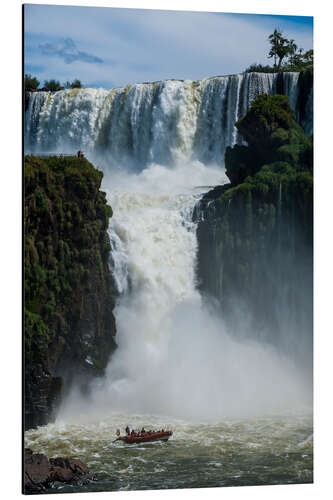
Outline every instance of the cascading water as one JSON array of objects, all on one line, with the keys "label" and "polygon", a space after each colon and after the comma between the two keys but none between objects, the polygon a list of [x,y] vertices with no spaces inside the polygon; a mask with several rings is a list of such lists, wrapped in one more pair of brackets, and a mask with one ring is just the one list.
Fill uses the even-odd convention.
[{"label": "cascading water", "polygon": [[[111,263],[120,296],[116,310],[118,348],[108,367],[106,379],[95,384],[91,394],[93,414],[114,410],[165,415],[214,418],[218,415],[260,414],[287,407],[304,401],[305,391],[291,364],[266,345],[236,342],[228,335],[222,322],[203,301],[196,286],[196,254],[197,250],[196,227],[192,216],[194,207],[202,189],[195,188],[206,182],[213,184],[226,182],[219,167],[208,167],[197,162],[172,168],[154,164],[139,174],[121,177],[106,176],[104,187],[118,185],[107,193],[115,213],[110,226],[110,235],[113,249]],[[273,383],[275,390],[273,394],[269,389]],[[238,363],[243,368],[234,370]]]},{"label": "cascading water", "polygon": [[[220,468],[222,453],[241,455],[238,444],[225,444],[236,435],[251,448],[255,432],[262,437],[270,429],[263,443],[262,453],[271,453],[270,436],[276,432],[283,446],[291,446],[296,462],[292,483],[304,467],[300,454],[311,432],[311,416],[293,417],[292,424],[282,416],[269,419],[268,415],[302,408],[308,401],[308,391],[293,364],[269,346],[250,340],[236,341],[199,294],[196,281],[197,243],[193,211],[196,203],[208,186],[225,183],[223,160],[225,147],[239,141],[234,124],[260,92],[276,92],[277,75],[251,74],[207,79],[199,82],[171,81],[134,85],[112,91],[88,89],[31,94],[26,121],[26,152],[72,152],[79,148],[104,171],[103,188],[114,211],[109,230],[112,244],[111,267],[119,295],[116,310],[118,348],[110,361],[105,378],[92,383],[89,399],[74,391],[65,403],[55,424],[27,433],[27,446],[55,455],[60,445],[70,454],[86,455],[88,463],[105,474],[105,489],[164,487],[213,486],[225,484],[240,484],[238,472],[249,468],[247,456],[232,468],[227,482],[220,482],[217,467],[213,471],[207,456]],[[170,483],[164,474],[165,458],[162,451],[138,450],[138,467],[120,450],[109,447],[110,436],[116,428],[131,423],[135,425],[171,425],[178,430],[178,443],[168,454]],[[267,416],[265,431],[255,422],[247,421],[243,428],[231,417]],[[288,94],[295,100],[297,95],[297,75],[290,77]],[[201,477],[198,485],[189,479],[197,474]],[[279,457],[282,450],[277,446],[272,453]],[[109,483],[112,473],[120,484]],[[207,426],[201,436],[201,420]],[[276,472],[277,482],[281,481],[281,472]],[[64,430],[68,438],[61,438]]]},{"label": "cascading water", "polygon": [[[56,152],[69,153],[81,149],[92,159],[109,166],[136,169],[153,163],[168,165],[198,160],[204,163],[223,164],[225,147],[241,140],[234,125],[239,118],[244,115],[252,101],[261,93],[275,94],[277,90],[278,74],[249,73],[236,75],[210,78],[199,81],[170,81],[137,84],[109,91],[101,89],[78,89],[53,93],[43,92],[31,93],[26,115],[25,144],[26,153]],[[299,73],[285,73],[283,77],[283,88],[295,110],[297,104]],[[310,132],[310,108],[306,120]]]}]

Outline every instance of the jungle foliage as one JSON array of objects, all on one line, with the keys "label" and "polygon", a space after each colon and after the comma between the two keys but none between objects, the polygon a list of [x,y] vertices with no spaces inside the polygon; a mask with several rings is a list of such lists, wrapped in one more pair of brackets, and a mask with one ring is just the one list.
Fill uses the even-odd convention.
[{"label": "jungle foliage", "polygon": [[241,184],[250,176],[255,176],[264,165],[270,165],[274,171],[274,165],[285,163],[291,168],[298,170],[304,170],[312,171],[313,165],[313,137],[307,138],[302,129],[295,121],[294,114],[287,97],[282,95],[270,96],[262,93],[252,104],[247,114],[235,124],[247,145],[236,145],[232,148],[228,147],[225,154],[226,173],[233,185]]},{"label": "jungle foliage", "polygon": [[274,64],[273,66],[254,63],[249,66],[244,72],[265,72],[265,73],[293,71],[306,71],[313,74],[313,58],[314,54],[312,49],[307,51],[297,46],[294,39],[289,39],[283,36],[282,30],[276,28],[273,33],[268,36],[268,40],[270,45],[270,49],[268,55],[269,58],[274,58]]},{"label": "jungle foliage", "polygon": [[24,87],[25,91],[34,90],[36,90],[39,86],[40,83],[38,79],[30,74],[25,74],[24,79]]},{"label": "jungle foliage", "polygon": [[106,204],[105,193],[99,191],[103,173],[97,170],[86,160],[73,157],[60,158],[56,157],[42,158],[28,155],[25,159],[25,201],[24,205],[25,237],[24,277],[25,283],[25,339],[26,355],[41,356],[55,337],[58,323],[73,313],[73,299],[89,292],[92,278],[96,281],[96,274],[101,287],[105,278],[108,254],[111,248],[107,232],[109,218],[112,216],[112,208]]}]

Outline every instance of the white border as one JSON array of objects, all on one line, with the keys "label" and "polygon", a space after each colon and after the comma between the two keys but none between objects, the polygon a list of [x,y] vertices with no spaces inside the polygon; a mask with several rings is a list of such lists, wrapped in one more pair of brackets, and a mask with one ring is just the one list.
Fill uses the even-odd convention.
[{"label": "white border", "polygon": [[[302,0],[271,2],[254,0],[250,1],[175,0],[89,1],[32,1],[31,3],[67,5],[144,8],[272,14],[315,15],[315,55],[316,67],[315,90],[315,211],[316,215],[315,224],[315,485],[272,486],[183,490],[131,492],[119,492],[111,493],[117,499],[169,498],[198,499],[204,495],[213,499],[219,497],[251,500],[288,498],[301,499],[326,498],[331,490],[332,418],[332,331],[330,314],[332,293],[329,287],[332,282],[332,230],[331,215],[332,181],[331,152],[327,147],[332,143],[331,64],[331,13],[327,3]],[[2,178],[1,207],[1,231],[3,239],[1,247],[1,299],[2,311],[1,332],[2,336],[1,377],[2,384],[1,399],[2,406],[1,417],[2,445],[1,450],[2,494],[5,499],[20,498],[21,474],[20,468],[21,456],[21,311],[21,129],[21,2],[17,0],[1,2],[2,28],[1,32],[2,64],[1,94],[2,98],[1,115],[1,134],[3,151],[1,157]],[[111,494],[107,493],[91,493],[88,499],[100,499]],[[75,498],[66,493],[61,498]]]}]

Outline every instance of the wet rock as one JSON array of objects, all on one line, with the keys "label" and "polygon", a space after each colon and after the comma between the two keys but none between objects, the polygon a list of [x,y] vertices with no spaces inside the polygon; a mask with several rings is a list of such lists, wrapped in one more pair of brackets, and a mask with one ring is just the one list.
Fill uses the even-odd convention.
[{"label": "wet rock", "polygon": [[31,449],[25,449],[24,458],[24,494],[30,494],[43,493],[46,489],[58,484],[85,484],[96,479],[95,474],[91,473],[86,465],[79,460],[66,457],[49,458],[46,456],[38,453],[34,454]]}]

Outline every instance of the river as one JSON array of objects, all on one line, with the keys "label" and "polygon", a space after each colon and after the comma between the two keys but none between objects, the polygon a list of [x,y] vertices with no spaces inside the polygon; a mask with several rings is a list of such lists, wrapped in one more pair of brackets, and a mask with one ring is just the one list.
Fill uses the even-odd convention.
[{"label": "river", "polygon": [[[149,415],[126,415],[122,413],[114,413],[97,422],[80,422],[70,423],[59,420],[55,423],[26,433],[26,445],[37,451],[52,456],[66,455],[81,459],[98,475],[98,481],[84,486],[56,486],[51,492],[135,490],[188,488],[251,485],[272,485],[294,483],[312,483],[313,458],[312,419],[310,414],[283,415],[272,417],[245,419],[225,419],[221,421],[196,421],[177,419],[173,417],[156,417]],[[123,428],[129,423],[136,428],[144,427],[157,429],[171,427],[175,433],[167,443],[159,442],[145,444],[129,445],[113,441],[117,427]]]}]

